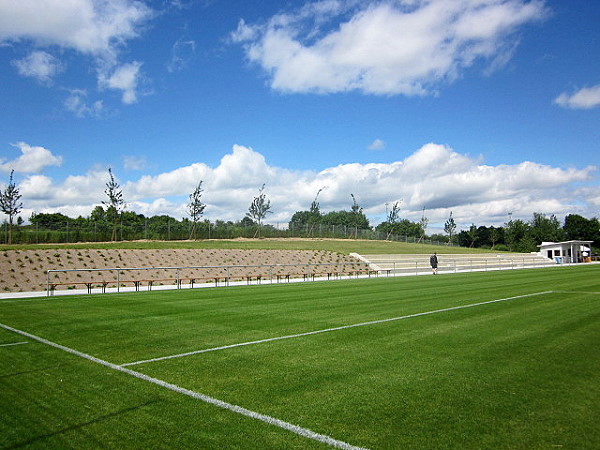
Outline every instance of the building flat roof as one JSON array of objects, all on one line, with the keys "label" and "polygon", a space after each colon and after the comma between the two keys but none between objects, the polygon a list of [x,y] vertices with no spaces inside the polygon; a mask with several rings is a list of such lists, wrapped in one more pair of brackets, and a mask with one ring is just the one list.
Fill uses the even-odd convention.
[{"label": "building flat roof", "polygon": [[537,246],[540,247],[553,246],[562,245],[571,245],[576,244],[574,245],[590,244],[594,241],[592,240],[569,240],[571,241],[555,242],[541,242],[543,243]]}]

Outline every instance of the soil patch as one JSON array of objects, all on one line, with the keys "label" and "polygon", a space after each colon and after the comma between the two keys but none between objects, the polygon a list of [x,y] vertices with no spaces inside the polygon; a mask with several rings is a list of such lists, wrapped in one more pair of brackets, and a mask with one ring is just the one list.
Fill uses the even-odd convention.
[{"label": "soil patch", "polygon": [[[342,271],[357,267],[358,261],[352,257],[327,251],[287,250],[196,249],[38,249],[36,250],[7,250],[0,252],[0,292],[19,292],[42,291],[47,287],[47,270],[127,268],[142,268],[147,270],[134,270],[120,271],[121,280],[164,280],[159,283],[171,283],[176,278],[204,280],[227,275],[232,279],[243,279],[248,276],[299,276],[307,270],[306,265],[335,264],[335,270]],[[115,280],[117,270],[100,272],[90,271],[51,273],[51,283],[82,283],[78,288],[84,288],[86,282],[98,283]],[[57,289],[75,288],[75,285],[57,285]],[[191,267],[210,266],[199,270]],[[188,267],[177,271],[174,267]],[[329,266],[322,266],[323,271]]]}]

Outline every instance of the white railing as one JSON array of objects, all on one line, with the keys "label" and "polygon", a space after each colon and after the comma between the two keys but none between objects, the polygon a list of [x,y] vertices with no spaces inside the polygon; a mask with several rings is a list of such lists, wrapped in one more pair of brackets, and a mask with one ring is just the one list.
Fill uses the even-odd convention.
[{"label": "white railing", "polygon": [[[537,267],[547,267],[555,264],[551,261],[538,258],[530,258],[526,257],[516,258],[504,258],[500,257],[488,258],[462,258],[439,258],[438,269],[438,273],[451,273],[481,271],[530,268]],[[391,275],[398,275],[431,273],[432,270],[428,259],[407,259],[403,260],[393,259],[387,260],[383,259],[379,259],[371,261],[371,267]]]}]

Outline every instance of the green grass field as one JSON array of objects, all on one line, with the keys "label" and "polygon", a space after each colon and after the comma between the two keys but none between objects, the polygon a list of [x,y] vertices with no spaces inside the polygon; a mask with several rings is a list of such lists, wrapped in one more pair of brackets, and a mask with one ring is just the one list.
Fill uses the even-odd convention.
[{"label": "green grass field", "polygon": [[[504,449],[598,449],[600,443],[600,265],[476,273],[290,284],[27,299],[0,300],[0,448],[119,448],[282,449],[368,448],[375,449],[453,448]],[[160,359],[191,352],[188,356]],[[301,427],[290,431],[287,423]]]}]

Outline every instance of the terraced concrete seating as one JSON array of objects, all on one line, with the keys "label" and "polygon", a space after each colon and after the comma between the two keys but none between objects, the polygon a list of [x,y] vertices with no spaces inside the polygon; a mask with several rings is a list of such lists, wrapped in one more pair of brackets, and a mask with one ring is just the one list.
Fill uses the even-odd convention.
[{"label": "terraced concrete seating", "polygon": [[[554,261],[537,254],[525,253],[508,253],[504,254],[494,253],[487,253],[483,254],[438,254],[438,272],[479,271],[547,266],[555,264]],[[363,255],[353,254],[359,259],[369,264],[370,269],[381,273],[392,274],[406,274],[413,273],[417,274],[431,271],[429,260],[430,255],[414,254],[387,254],[379,255],[367,254]]]}]

